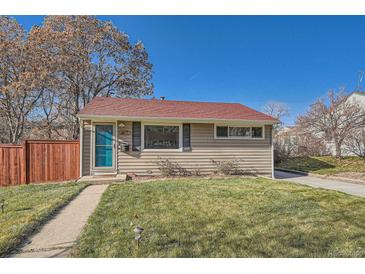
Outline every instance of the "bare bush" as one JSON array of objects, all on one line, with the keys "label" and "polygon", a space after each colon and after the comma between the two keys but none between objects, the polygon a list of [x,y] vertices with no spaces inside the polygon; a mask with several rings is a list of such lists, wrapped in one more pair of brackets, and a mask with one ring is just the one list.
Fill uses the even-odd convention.
[{"label": "bare bush", "polygon": [[202,175],[201,172],[200,168],[196,168],[191,171],[192,176],[201,176]]},{"label": "bare bush", "polygon": [[167,177],[180,176],[184,177],[193,175],[194,174],[185,168],[181,167],[179,163],[169,161],[168,159],[164,160],[163,161],[162,159],[158,161],[157,164],[162,175]]},{"label": "bare bush", "polygon": [[329,155],[330,153],[329,149],[326,144],[327,144],[326,140],[322,138],[318,137],[313,134],[310,133],[300,132],[299,135],[297,153],[296,151],[296,156],[322,156]]},{"label": "bare bush", "polygon": [[280,129],[277,133],[275,137],[274,144],[274,159],[275,163],[286,161],[288,158],[300,156],[318,156],[329,155],[330,153],[326,140],[313,134],[309,132],[297,125],[294,127],[288,127]]},{"label": "bare bush", "polygon": [[220,161],[212,160],[212,162],[215,166],[216,164],[217,169],[215,173],[227,175],[240,175],[245,173],[239,166],[239,161],[237,160],[232,160]]},{"label": "bare bush", "polygon": [[274,161],[276,164],[287,160],[289,158],[293,156],[293,154],[291,148],[291,144],[287,144],[279,142],[275,142],[274,145]]},{"label": "bare bush", "polygon": [[274,148],[274,159],[275,163],[278,163],[284,161],[290,157],[295,156],[298,146],[298,139],[296,129],[293,127],[287,127],[281,129],[276,132],[275,137],[273,144]]}]

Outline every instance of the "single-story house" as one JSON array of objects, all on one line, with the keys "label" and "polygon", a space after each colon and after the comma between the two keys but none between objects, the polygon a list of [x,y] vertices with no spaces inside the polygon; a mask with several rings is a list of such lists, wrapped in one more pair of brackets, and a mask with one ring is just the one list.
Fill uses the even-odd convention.
[{"label": "single-story house", "polygon": [[197,102],[151,99],[139,99],[100,97],[96,97],[79,112],[78,116],[80,123],[81,176],[92,176],[112,174],[160,175],[159,162],[167,159],[190,171],[198,169],[201,174],[213,173],[217,169],[216,162],[234,161],[240,169],[266,176],[273,176],[273,161],[272,126],[278,121],[270,116],[247,107],[238,103],[223,103]]}]

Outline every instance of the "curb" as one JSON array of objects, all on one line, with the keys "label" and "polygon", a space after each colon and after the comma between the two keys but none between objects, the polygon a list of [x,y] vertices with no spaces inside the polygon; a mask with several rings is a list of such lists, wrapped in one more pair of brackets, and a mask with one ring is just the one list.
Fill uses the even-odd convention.
[{"label": "curb", "polygon": [[352,183],[365,185],[365,181],[363,180],[353,179],[342,177],[333,176],[329,175],[322,175],[309,172],[305,172],[301,171],[288,169],[282,168],[275,168],[275,170],[280,171],[288,172],[307,176],[311,176],[324,179],[329,179],[346,182],[348,183]]}]

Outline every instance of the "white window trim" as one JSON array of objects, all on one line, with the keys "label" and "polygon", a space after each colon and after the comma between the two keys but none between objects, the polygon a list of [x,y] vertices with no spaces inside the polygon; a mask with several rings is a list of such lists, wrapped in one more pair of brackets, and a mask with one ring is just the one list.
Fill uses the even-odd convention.
[{"label": "white window trim", "polygon": [[[265,126],[261,125],[236,125],[218,124],[214,124],[214,139],[220,139],[224,140],[229,139],[238,139],[243,140],[241,139],[250,140],[261,140],[265,139]],[[252,135],[252,127],[261,127],[262,129],[262,137],[255,137],[249,136],[251,137],[241,136],[233,136],[221,137],[217,136],[217,127],[249,127],[250,129],[250,135]],[[228,133],[226,134],[229,134],[229,130],[228,128]]]},{"label": "white window trim", "polygon": [[[113,122],[94,122],[93,120],[92,124],[91,141],[92,151],[92,155],[91,159],[92,163],[91,168],[92,166],[92,171],[115,171],[117,166],[117,138],[117,121]],[[112,146],[113,152],[112,151],[113,156],[113,163],[112,167],[96,167],[95,164],[95,125],[113,125],[113,144]]]},{"label": "white window trim", "polygon": [[[183,150],[182,141],[183,143],[182,124],[183,123],[168,123],[148,122],[141,122],[141,151],[152,151],[150,152],[156,151],[160,152],[167,151],[167,152],[172,151],[178,151],[182,152]],[[155,126],[153,125],[162,126],[178,126],[179,128],[179,148],[177,149],[148,149],[144,147],[144,138],[145,126]]]},{"label": "white window trim", "polygon": [[[275,165],[274,160],[274,143],[271,135],[271,178],[274,179],[275,179],[275,174],[274,163]],[[272,135],[272,130],[271,133]]]},{"label": "white window trim", "polygon": [[84,123],[82,119],[79,119],[80,129],[80,137],[79,142],[80,142],[79,146],[80,152],[79,150],[80,155],[79,159],[80,157],[80,163],[79,161],[80,166],[79,170],[80,172],[80,176],[79,176],[81,179],[83,172],[82,168],[83,160],[83,135]]}]

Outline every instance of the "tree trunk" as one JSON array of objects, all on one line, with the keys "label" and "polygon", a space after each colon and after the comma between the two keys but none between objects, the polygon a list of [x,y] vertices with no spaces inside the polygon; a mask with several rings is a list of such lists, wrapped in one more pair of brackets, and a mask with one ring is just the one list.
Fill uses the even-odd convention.
[{"label": "tree trunk", "polygon": [[18,133],[18,131],[15,133],[11,133],[11,143],[14,144],[18,144],[21,136],[22,135]]},{"label": "tree trunk", "polygon": [[341,158],[342,154],[341,156],[341,143],[337,141],[335,141],[335,150],[336,158]]},{"label": "tree trunk", "polygon": [[10,135],[9,141],[13,144],[17,144],[19,140],[18,141],[18,136],[17,131],[18,133],[18,127],[17,127],[14,129],[15,126],[10,123],[8,123]]},{"label": "tree trunk", "polygon": [[16,144],[17,143],[17,139],[15,134],[11,133],[11,135],[10,140],[12,144]]},{"label": "tree trunk", "polygon": [[76,121],[74,123],[73,135],[73,139],[76,140],[79,138],[79,132],[80,128],[79,130],[80,123],[79,125],[79,121],[76,117]]},{"label": "tree trunk", "polygon": [[47,127],[47,131],[48,139],[52,139],[52,129],[50,124],[48,124]]}]

